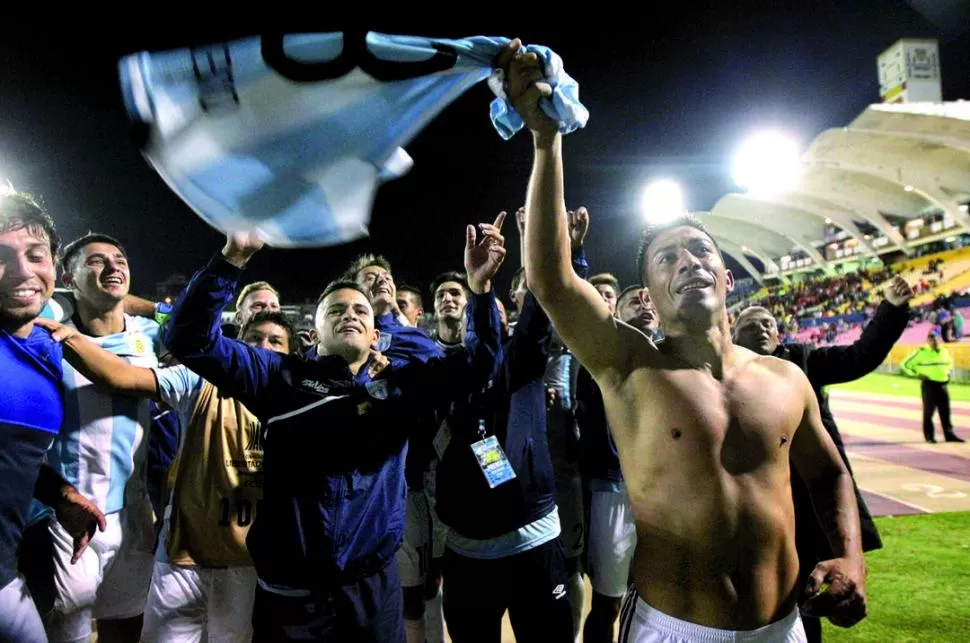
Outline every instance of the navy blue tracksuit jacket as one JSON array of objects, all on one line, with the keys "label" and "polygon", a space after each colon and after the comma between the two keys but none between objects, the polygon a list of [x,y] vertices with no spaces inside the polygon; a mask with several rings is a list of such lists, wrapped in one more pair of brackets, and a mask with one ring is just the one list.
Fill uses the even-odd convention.
[{"label": "navy blue tracksuit jacket", "polygon": [[355,377],[343,359],[332,355],[310,361],[253,347],[222,336],[219,321],[222,311],[231,300],[242,271],[217,255],[193,277],[175,307],[166,329],[166,345],[183,364],[241,402],[260,419],[264,430],[264,496],[246,541],[260,580],[278,587],[313,590],[349,583],[377,572],[391,562],[403,536],[405,497],[404,465],[409,429],[400,420],[442,398],[477,389],[490,379],[501,354],[499,317],[493,293],[471,297],[466,311],[469,334],[466,338],[467,350],[448,357],[393,366],[376,380],[369,379],[366,364]]},{"label": "navy blue tracksuit jacket", "polygon": [[[546,433],[546,390],[544,379],[552,328],[548,318],[532,294],[528,293],[513,335],[505,344],[498,373],[488,389],[471,397],[470,403],[457,405],[449,420],[452,427],[452,438],[437,469],[436,507],[442,522],[466,538],[485,540],[509,533],[545,516],[555,508],[555,482]],[[479,420],[483,420],[487,434],[496,435],[517,477],[490,490],[470,445],[482,438],[478,432]]]}]

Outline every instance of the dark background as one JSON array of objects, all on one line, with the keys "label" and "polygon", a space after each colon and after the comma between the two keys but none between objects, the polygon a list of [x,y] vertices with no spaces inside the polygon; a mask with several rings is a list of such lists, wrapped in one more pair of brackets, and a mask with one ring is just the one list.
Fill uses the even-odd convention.
[{"label": "dark background", "polygon": [[[499,21],[485,5],[464,8],[486,18],[450,20],[447,27],[429,28],[429,21],[385,19],[351,25],[391,33],[455,38],[476,35],[500,35],[549,46],[563,57],[566,70],[580,82],[581,97],[591,114],[587,128],[566,137],[565,145],[567,205],[587,205],[593,221],[587,244],[592,271],[612,270],[624,285],[634,281],[640,193],[647,179],[666,175],[683,183],[690,210],[707,210],[725,193],[736,190],[730,179],[730,160],[737,143],[758,127],[781,127],[807,146],[824,129],[846,125],[869,104],[879,101],[876,57],[899,38],[937,38],[940,42],[944,100],[970,98],[970,16],[966,0],[900,1],[853,0],[849,2],[695,3],[646,3],[609,15],[593,6],[544,28],[511,18]],[[268,28],[265,19],[207,26],[194,19],[152,19],[147,4],[140,20],[102,19],[97,29],[55,33],[26,20],[0,37],[0,170],[17,188],[40,195],[66,241],[92,230],[119,236],[132,256],[133,292],[154,297],[155,284],[175,272],[189,275],[222,245],[222,236],[203,223],[163,183],[136,150],[120,96],[116,61],[125,54],[217,42],[257,34]],[[312,298],[360,252],[374,250],[392,260],[396,280],[426,287],[436,273],[461,266],[464,226],[522,205],[531,161],[530,139],[524,132],[505,143],[488,121],[489,90],[483,82],[451,105],[407,147],[416,164],[407,177],[380,188],[373,216],[370,239],[340,247],[309,250],[267,250],[254,260],[248,277],[268,280],[280,289],[285,303]],[[348,24],[309,18],[271,25],[288,33],[342,30]],[[511,251],[497,284],[503,294],[520,259],[514,221],[505,225]]]}]

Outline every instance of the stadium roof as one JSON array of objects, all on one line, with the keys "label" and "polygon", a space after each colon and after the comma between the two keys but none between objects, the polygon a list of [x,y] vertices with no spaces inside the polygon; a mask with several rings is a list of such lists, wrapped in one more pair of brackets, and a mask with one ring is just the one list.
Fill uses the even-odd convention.
[{"label": "stadium roof", "polygon": [[[784,279],[793,264],[783,265],[780,259],[801,252],[801,268],[822,269],[831,273],[836,262],[846,259],[823,256],[827,228],[834,224],[858,242],[856,254],[844,258],[866,258],[889,252],[912,253],[912,248],[899,224],[933,214],[942,215],[942,221],[930,230],[942,237],[970,231],[970,216],[965,208],[970,198],[970,101],[944,103],[872,104],[848,126],[825,131],[815,139],[802,157],[802,174],[789,190],[769,196],[728,193],[703,217],[722,248],[759,280],[774,273]],[[757,258],[765,267],[760,272],[748,258]],[[919,241],[927,242],[925,233]]]}]

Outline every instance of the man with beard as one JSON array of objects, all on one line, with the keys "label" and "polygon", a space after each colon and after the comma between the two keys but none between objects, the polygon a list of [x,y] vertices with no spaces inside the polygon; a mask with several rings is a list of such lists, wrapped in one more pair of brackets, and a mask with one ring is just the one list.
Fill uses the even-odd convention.
[{"label": "man with beard", "polygon": [[46,643],[47,639],[37,608],[18,569],[18,551],[24,552],[24,531],[32,495],[55,509],[58,521],[68,533],[72,544],[72,563],[83,555],[96,528],[105,529],[105,517],[94,505],[44,463],[45,452],[60,429],[64,416],[62,389],[62,351],[48,331],[35,323],[53,293],[56,274],[55,256],[59,242],[52,219],[29,197],[14,193],[0,196],[0,366],[4,374],[0,382],[0,560],[0,640],[30,643]]}]

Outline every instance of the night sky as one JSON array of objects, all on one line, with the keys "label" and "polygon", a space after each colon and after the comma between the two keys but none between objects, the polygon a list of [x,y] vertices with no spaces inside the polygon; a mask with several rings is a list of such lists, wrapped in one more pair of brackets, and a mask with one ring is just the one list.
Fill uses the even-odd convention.
[{"label": "night sky", "polygon": [[[879,100],[875,57],[899,38],[937,38],[940,42],[944,100],[970,98],[970,31],[955,13],[929,19],[906,2],[854,0],[850,2],[738,3],[751,9],[724,8],[730,3],[663,3],[664,9],[639,8],[637,17],[619,12],[597,20],[575,17],[570,28],[535,28],[518,20],[449,20],[450,27],[430,30],[427,22],[382,20],[363,25],[378,32],[445,37],[500,35],[549,46],[563,57],[566,69],[580,84],[581,98],[592,114],[586,129],[568,136],[565,143],[567,205],[588,207],[593,221],[587,244],[592,271],[610,270],[626,285],[635,279],[634,258],[641,219],[638,203],[643,184],[652,177],[673,177],[683,184],[690,210],[708,210],[722,195],[735,189],[730,180],[730,159],[737,144],[757,127],[781,127],[806,145],[824,129],[846,125],[868,105]],[[156,283],[177,272],[189,275],[222,245],[222,236],[207,226],[168,189],[134,147],[119,91],[116,60],[128,53],[212,43],[261,33],[263,22],[206,28],[193,20],[191,31],[171,19],[159,28],[143,19],[130,21],[139,27],[62,36],[20,24],[18,33],[6,31],[0,45],[0,171],[19,189],[40,195],[66,241],[92,230],[115,235],[128,247],[134,292],[153,297]],[[484,82],[457,100],[407,147],[416,164],[407,177],[380,188],[368,239],[341,247],[310,250],[266,250],[252,262],[248,278],[269,280],[282,291],[284,302],[312,298],[361,251],[376,250],[391,259],[396,280],[426,287],[436,273],[461,266],[464,225],[492,219],[503,208],[511,214],[523,202],[531,159],[530,139],[524,132],[505,143],[487,121],[490,93]],[[505,225],[510,251],[497,285],[503,294],[520,259],[513,219]],[[346,25],[303,19],[283,29],[288,33],[341,30]]]}]

